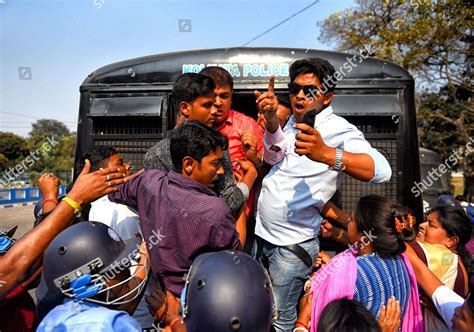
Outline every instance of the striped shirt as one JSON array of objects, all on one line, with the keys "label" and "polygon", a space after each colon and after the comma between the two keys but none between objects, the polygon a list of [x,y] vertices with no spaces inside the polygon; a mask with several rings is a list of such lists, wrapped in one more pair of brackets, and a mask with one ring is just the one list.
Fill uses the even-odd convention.
[{"label": "striped shirt", "polygon": [[357,275],[356,284],[354,292],[354,299],[362,304],[376,317],[378,317],[381,306],[386,305],[389,299],[393,295],[400,302],[401,310],[401,317],[400,321],[402,321],[407,307],[410,294],[410,284],[408,272],[401,257],[397,256],[394,258],[382,258],[374,253],[368,254],[357,257],[357,264],[358,268]]}]

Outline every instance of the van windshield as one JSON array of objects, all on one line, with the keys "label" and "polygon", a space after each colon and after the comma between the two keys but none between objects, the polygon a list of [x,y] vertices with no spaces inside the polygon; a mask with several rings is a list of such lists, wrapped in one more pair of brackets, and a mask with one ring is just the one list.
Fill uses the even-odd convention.
[{"label": "van windshield", "polygon": [[[435,174],[433,174],[433,170],[437,170],[440,164],[431,163],[429,164],[420,164],[421,176],[421,180],[424,180],[426,184],[433,184],[429,186],[429,190],[434,190],[440,192],[449,192],[450,188],[448,183],[446,174],[440,174],[443,176],[439,177]],[[431,173],[431,176],[428,174]],[[438,170],[438,174],[440,173]]]}]

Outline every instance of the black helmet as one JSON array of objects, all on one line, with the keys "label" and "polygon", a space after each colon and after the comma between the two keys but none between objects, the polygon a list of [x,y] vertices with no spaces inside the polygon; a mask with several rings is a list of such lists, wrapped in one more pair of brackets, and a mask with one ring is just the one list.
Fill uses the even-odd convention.
[{"label": "black helmet", "polygon": [[43,200],[38,200],[35,205],[34,210],[34,217],[35,219],[39,218],[42,212],[43,206]]},{"label": "black helmet", "polygon": [[[146,283],[146,278],[127,294],[115,299],[109,298],[110,289],[126,283],[143,270],[137,267],[134,274],[114,286],[109,286],[107,281],[113,279],[123,272],[130,269],[139,251],[141,239],[137,237],[124,242],[113,229],[104,224],[90,221],[76,224],[71,226],[59,234],[50,244],[44,254],[42,278],[40,287],[46,292],[54,293],[59,291],[65,296],[76,299],[85,299],[89,301],[108,305],[128,302],[139,295]],[[91,297],[101,293],[105,294],[105,300],[99,300]],[[145,263],[142,268],[148,269]],[[135,295],[132,299],[131,294]]]},{"label": "black helmet", "polygon": [[437,197],[436,206],[441,206],[448,205],[457,208],[462,208],[461,204],[451,195],[447,194],[443,194]]},{"label": "black helmet", "polygon": [[9,230],[8,231],[2,228],[0,228],[0,255],[2,255],[6,253],[14,243],[15,241],[13,238],[14,234],[19,226],[15,226]]},{"label": "black helmet", "polygon": [[222,251],[220,252],[202,254],[195,259],[190,269],[187,279],[185,288],[181,295],[183,317],[188,331],[195,331],[199,332],[212,331],[268,332],[271,326],[274,309],[274,301],[270,279],[261,265],[255,260],[245,253],[236,251]]}]

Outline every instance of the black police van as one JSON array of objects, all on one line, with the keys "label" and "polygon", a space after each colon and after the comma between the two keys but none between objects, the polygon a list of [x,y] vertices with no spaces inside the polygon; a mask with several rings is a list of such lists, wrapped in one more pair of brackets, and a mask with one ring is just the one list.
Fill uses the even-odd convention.
[{"label": "black police van", "polygon": [[[113,146],[137,169],[142,169],[145,152],[175,126],[175,116],[171,108],[170,95],[173,83],[180,74],[187,72],[198,72],[206,66],[215,65],[225,67],[234,78],[233,108],[255,118],[257,114],[253,90],[267,90],[270,75],[275,75],[275,94],[288,94],[289,67],[295,60],[313,57],[325,58],[338,70],[344,71],[344,75],[338,80],[332,105],[335,113],[345,118],[363,132],[367,140],[385,156],[390,163],[393,173],[391,181],[384,184],[363,183],[350,177],[346,178],[337,195],[337,203],[347,211],[351,211],[360,196],[373,193],[397,200],[413,209],[419,219],[422,214],[422,200],[411,192],[414,183],[420,181],[420,171],[414,97],[414,80],[406,70],[397,65],[380,59],[355,57],[351,54],[305,49],[273,48],[224,48],[218,49],[198,50],[161,54],[137,58],[108,65],[96,70],[85,79],[80,88],[80,104],[76,160],[91,147],[100,145]],[[349,64],[349,58],[356,59]]]},{"label": "black police van", "polygon": [[[438,168],[443,164],[443,160],[440,154],[428,149],[420,147],[419,151],[420,155],[420,172],[421,180],[425,182],[429,187],[422,191],[423,205],[423,210],[426,211],[436,206],[436,204],[438,197],[443,194],[452,195],[451,182],[450,178],[452,173],[448,170],[447,172],[443,173],[439,177],[429,173]],[[420,189],[424,189],[422,186]]]}]

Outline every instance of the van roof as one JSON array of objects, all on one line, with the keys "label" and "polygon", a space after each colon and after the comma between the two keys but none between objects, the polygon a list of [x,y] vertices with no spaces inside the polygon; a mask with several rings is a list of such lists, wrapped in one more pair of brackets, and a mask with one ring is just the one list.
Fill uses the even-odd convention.
[{"label": "van roof", "polygon": [[288,71],[289,67],[295,60],[316,57],[328,60],[343,76],[338,82],[364,81],[368,80],[380,83],[388,81],[392,83],[396,82],[413,83],[413,78],[405,69],[391,62],[375,58],[368,57],[365,59],[360,56],[346,53],[308,49],[286,48],[226,48],[184,51],[160,54],[136,58],[111,64],[97,69],[86,78],[81,86],[81,91],[89,86],[106,85],[171,85],[182,72],[198,72],[203,68],[210,65],[217,65],[226,68],[234,78],[234,84],[237,89],[240,84],[251,83],[267,83],[270,75],[275,74],[276,82],[285,83],[289,82]]}]

